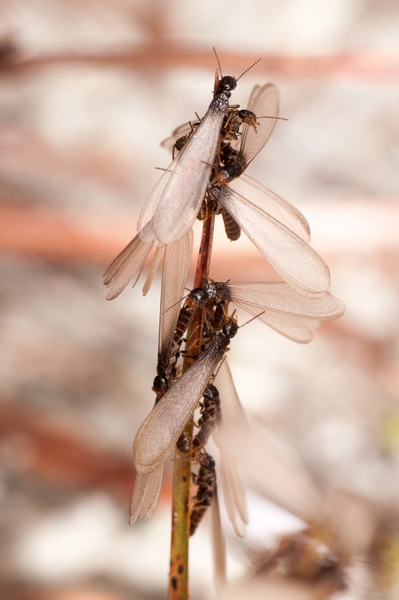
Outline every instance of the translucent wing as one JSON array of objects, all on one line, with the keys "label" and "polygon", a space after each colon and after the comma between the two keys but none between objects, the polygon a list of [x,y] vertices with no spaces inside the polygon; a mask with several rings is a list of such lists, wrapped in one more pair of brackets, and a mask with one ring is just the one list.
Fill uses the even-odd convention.
[{"label": "translucent wing", "polygon": [[236,182],[232,182],[231,187],[222,190],[219,200],[222,207],[229,212],[262,254],[289,285],[299,293],[308,297],[318,297],[324,295],[330,285],[330,275],[329,268],[323,260],[306,242],[277,220],[247,200],[232,189]]},{"label": "translucent wing", "polygon": [[[247,165],[249,164],[265,145],[273,131],[276,124],[276,119],[272,118],[263,118],[258,120],[259,124],[256,129],[247,125],[243,125],[243,132],[240,147],[240,152],[245,158]],[[255,89],[251,95],[248,107],[250,111],[254,112],[257,117],[265,116],[272,117],[277,117],[279,112],[279,93],[276,87],[269,83],[257,89]]]},{"label": "translucent wing", "polygon": [[224,451],[222,446],[220,450],[220,467],[224,497],[227,514],[236,534],[240,537],[245,537],[245,526],[248,521],[245,502],[245,494],[235,461],[228,455],[228,452]]},{"label": "translucent wing", "polygon": [[143,296],[146,296],[153,282],[155,275],[160,263],[163,252],[165,247],[161,245],[156,247],[154,254],[152,258],[149,270],[142,290]]},{"label": "translucent wing", "polygon": [[230,183],[229,187],[242,196],[248,199],[259,208],[270,215],[299,236],[306,242],[310,242],[310,230],[308,222],[298,209],[270,190],[261,184],[244,174],[241,177]]},{"label": "translucent wing", "polygon": [[176,443],[185,426],[191,417],[208,383],[210,378],[223,356],[226,349],[221,343],[219,337],[210,343],[209,347],[203,352],[195,363],[179,378],[154,407],[142,424],[137,433],[133,447],[133,457],[137,472],[150,473],[163,464]]},{"label": "translucent wing", "polygon": [[323,501],[316,487],[298,462],[297,457],[291,458],[292,450],[287,447],[284,452],[276,446],[266,428],[252,421],[249,430],[236,429],[233,439],[230,435],[226,440],[231,456],[237,460],[241,460],[245,456],[245,477],[254,488],[262,493],[271,500],[306,522],[312,522],[315,514],[322,518],[325,513],[323,506]]},{"label": "translucent wing", "polygon": [[209,181],[225,112],[221,110],[217,111],[210,108],[196,131],[174,161],[176,163],[172,175],[169,179],[153,219],[153,225],[156,238],[162,243],[166,244],[179,239],[190,229],[196,218]]},{"label": "translucent wing", "polygon": [[154,512],[158,504],[162,486],[163,466],[161,466],[150,474],[137,473],[136,475],[130,509],[130,518],[129,522],[131,526],[136,521],[139,516],[141,520],[148,520]]},{"label": "translucent wing", "polygon": [[216,487],[211,506],[211,519],[212,541],[214,564],[214,577],[216,588],[218,588],[225,585],[226,581],[226,552],[225,541],[221,524],[220,511],[217,489]]},{"label": "translucent wing", "polygon": [[[107,295],[107,300],[112,300],[118,296],[135,276],[140,274],[150,254],[151,250],[157,247],[157,243],[152,233],[152,226],[150,221],[145,227],[122,251],[109,266],[104,274],[104,284],[110,289]],[[145,238],[142,240],[141,234]]]},{"label": "translucent wing", "polygon": [[236,457],[232,458],[227,447],[223,442],[227,438],[234,435],[237,429],[248,429],[247,417],[238,397],[227,361],[225,360],[217,375],[215,382],[220,394],[221,412],[222,417],[220,426],[214,431],[213,436],[220,452],[220,468],[222,480],[223,492],[227,514],[237,535],[241,537],[245,536],[245,526],[247,522],[247,514],[244,489],[242,485],[236,462]]},{"label": "translucent wing", "polygon": [[163,173],[147,199],[139,215],[137,226],[137,230],[141,231],[153,217],[162,199],[166,187],[169,182],[174,171],[178,163],[178,158],[177,156]]},{"label": "translucent wing", "polygon": [[160,312],[159,339],[158,353],[168,356],[180,310],[180,301],[184,295],[184,290],[188,273],[192,251],[193,237],[191,228],[188,233],[179,240],[166,246],[165,250],[162,275],[161,303]]},{"label": "translucent wing", "polygon": [[298,317],[278,313],[271,311],[265,311],[260,316],[258,310],[247,306],[243,307],[245,310],[272,329],[292,341],[303,344],[308,343],[312,340],[313,336],[312,327],[316,325],[307,322]]},{"label": "translucent wing", "polygon": [[264,310],[295,316],[302,317],[306,319],[323,320],[335,319],[342,315],[345,309],[345,305],[343,301],[336,298],[327,292],[322,298],[307,298],[299,295],[290,288],[286,283],[280,282],[261,282],[239,283],[229,282],[226,286],[228,287],[230,300],[243,308],[252,307],[259,311]]}]

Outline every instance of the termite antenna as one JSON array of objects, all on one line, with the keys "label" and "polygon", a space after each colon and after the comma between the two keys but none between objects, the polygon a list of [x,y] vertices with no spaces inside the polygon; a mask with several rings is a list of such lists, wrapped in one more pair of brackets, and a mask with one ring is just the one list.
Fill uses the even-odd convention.
[{"label": "termite antenna", "polygon": [[213,51],[218,65],[219,74],[221,79],[223,77],[222,72],[222,71],[218,55],[216,51],[215,47],[213,47]]},{"label": "termite antenna", "polygon": [[167,312],[172,308],[183,301],[183,300],[189,296],[189,294],[184,295],[181,299],[174,303],[162,312],[161,315],[163,315]]},{"label": "termite antenna", "polygon": [[174,171],[171,171],[171,170],[159,167],[155,167],[156,170],[165,171],[163,172],[168,172],[172,173]]},{"label": "termite antenna", "polygon": [[216,378],[227,357],[225,356],[224,356],[220,364],[217,369],[216,373],[212,376],[212,380],[213,382]]},{"label": "termite antenna", "polygon": [[258,314],[250,319],[246,322],[240,326],[238,327],[241,328],[247,325],[251,322],[258,318],[259,317],[267,311],[263,311]]},{"label": "termite antenna", "polygon": [[260,58],[256,61],[241,74],[236,80],[238,82],[241,78],[244,75],[250,70],[257,64],[261,61],[261,58]]},{"label": "termite antenna", "polygon": [[276,116],[256,116],[257,119],[261,119],[263,118],[268,119],[281,120],[286,121],[290,121],[288,120],[290,119]]}]

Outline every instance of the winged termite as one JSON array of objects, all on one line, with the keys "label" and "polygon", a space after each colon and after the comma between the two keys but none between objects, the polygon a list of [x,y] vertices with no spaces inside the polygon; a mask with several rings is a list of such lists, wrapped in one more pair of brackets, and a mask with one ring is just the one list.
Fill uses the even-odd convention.
[{"label": "winged termite", "polygon": [[195,482],[197,486],[197,492],[193,499],[193,504],[190,513],[190,537],[194,534],[208,507],[211,506],[216,490],[216,477],[215,462],[211,455],[206,452],[204,452],[199,460],[200,464],[200,468],[198,473],[195,477]]},{"label": "winged termite", "polygon": [[163,464],[195,410],[205,389],[209,385],[209,381],[224,355],[232,337],[236,334],[238,328],[235,318],[230,318],[224,325],[222,330],[214,339],[207,343],[205,349],[196,361],[173,385],[156,405],[138,430],[133,447],[133,457],[137,471],[143,473],[150,473]]},{"label": "winged termite", "polygon": [[[269,139],[278,118],[279,100],[278,92],[274,85],[268,83],[262,87],[256,86],[250,96],[248,109],[242,110],[231,108],[225,117],[221,132],[219,155],[215,163],[210,182],[210,188],[224,186],[244,172],[248,165]],[[234,240],[238,239],[240,231],[230,214],[216,203],[217,212],[221,212],[229,239]],[[194,126],[188,124],[190,131],[183,127],[179,127],[174,133],[175,136],[185,131],[186,135],[178,138],[175,143],[181,146],[192,134]],[[238,139],[242,135],[240,141],[233,147],[230,142]],[[241,135],[240,128],[243,123],[244,127]],[[166,140],[163,145],[167,146],[170,141]],[[214,197],[211,206],[215,207]],[[172,140],[176,138],[172,136]]]},{"label": "winged termite", "polygon": [[[190,231],[183,239],[166,246],[164,256],[161,293],[161,305],[159,327],[158,360],[157,375],[154,380],[153,387],[157,397],[156,402],[164,395],[173,382],[176,375],[176,364],[178,357],[178,347],[173,344],[173,334],[180,310],[179,301],[183,293],[191,255],[192,236]],[[132,498],[130,510],[130,524],[133,524],[138,517],[143,520],[150,518],[157,506],[161,490],[163,471],[163,464],[158,469],[148,474],[137,473]]]},{"label": "winged termite", "polygon": [[193,449],[205,446],[213,430],[219,423],[221,419],[220,397],[218,389],[211,383],[204,391],[203,396],[204,399],[201,406],[201,417],[198,422],[199,430],[193,440]]},{"label": "winged termite", "polygon": [[[244,126],[238,153],[232,152],[225,167],[216,172],[208,188],[207,196],[209,204],[215,207],[216,212],[227,213],[229,222],[234,221],[247,235],[265,257],[288,284],[301,294],[310,297],[318,297],[326,292],[330,284],[330,276],[328,267],[318,254],[306,243],[309,239],[309,228],[305,219],[299,212],[277,196],[247,177],[242,181],[243,172],[263,147],[272,133],[276,121],[264,119],[256,131],[248,126]],[[255,88],[250,100],[249,107],[256,115],[263,114],[263,110],[278,113],[278,92],[271,83],[259,88]]]},{"label": "winged termite", "polygon": [[160,179],[165,181],[159,185],[155,199],[150,196],[140,215],[138,226],[139,230],[151,217],[153,231],[158,242],[163,244],[167,244],[183,236],[193,225],[204,197],[211,174],[220,139],[224,119],[230,108],[229,101],[231,94],[243,73],[240,77],[224,76],[216,78],[213,99],[204,117],[178,155]]},{"label": "winged termite", "polygon": [[312,338],[312,333],[308,321],[321,321],[335,319],[342,315],[345,309],[344,303],[327,292],[324,296],[317,298],[307,298],[296,293],[285,282],[257,282],[245,283],[223,282],[209,282],[204,287],[192,290],[186,300],[180,312],[175,331],[175,340],[180,339],[191,322],[198,309],[205,308],[209,323],[217,329],[216,321],[217,317],[215,307],[220,307],[227,310],[230,301],[251,314],[258,317],[262,322],[291,340],[301,343],[308,343]]},{"label": "winged termite", "polygon": [[[140,274],[150,254],[151,250],[155,250],[155,258],[151,272],[152,277],[164,246],[176,241],[189,232],[196,218],[208,185],[220,141],[222,124],[230,108],[229,102],[230,96],[240,78],[230,76],[216,77],[213,99],[206,114],[170,165],[165,171],[151,193],[139,216],[137,227],[139,233],[114,260],[104,274],[104,284],[111,288],[106,299],[113,299],[121,293],[131,279]],[[147,293],[152,281],[151,277],[146,282],[143,292]]]}]

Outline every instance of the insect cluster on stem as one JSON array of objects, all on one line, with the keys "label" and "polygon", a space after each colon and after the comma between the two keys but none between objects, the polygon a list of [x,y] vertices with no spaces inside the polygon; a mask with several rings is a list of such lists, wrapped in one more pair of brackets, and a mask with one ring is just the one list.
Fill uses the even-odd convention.
[{"label": "insect cluster on stem", "polygon": [[[139,518],[146,520],[153,514],[160,496],[164,463],[176,444],[186,460],[199,464],[199,471],[192,477],[195,492],[190,501],[190,534],[194,533],[208,506],[217,506],[216,462],[207,449],[208,440],[212,434],[219,449],[227,512],[237,534],[243,535],[247,518],[243,488],[237,469],[237,461],[229,459],[235,431],[248,429],[244,410],[239,401],[225,356],[239,328],[235,314],[230,312],[230,303],[239,306],[287,338],[300,343],[308,343],[312,338],[311,322],[338,318],[344,311],[344,304],[329,293],[330,275],[328,266],[310,245],[310,231],[306,219],[296,208],[245,174],[245,170],[267,142],[278,119],[279,93],[271,83],[255,87],[250,96],[247,110],[228,103],[238,80],[231,76],[219,77],[217,71],[213,98],[204,117],[178,128],[163,145],[172,150],[173,159],[151,193],[139,216],[136,236],[114,260],[105,272],[104,282],[109,288],[107,299],[116,298],[133,278],[135,284],[147,261],[151,259],[143,293],[147,293],[163,255],[157,372],[152,387],[156,395],[155,404],[137,432],[133,447],[133,458],[137,473],[130,511],[130,523]],[[197,267],[195,286],[182,303],[192,251],[192,227],[197,217],[207,225],[221,213],[227,237],[233,242],[244,232],[284,281],[232,282],[215,282],[209,277],[210,243],[208,229],[209,258],[207,264]],[[200,411],[198,422],[193,417],[198,407]],[[190,422],[194,435],[185,430]]]}]

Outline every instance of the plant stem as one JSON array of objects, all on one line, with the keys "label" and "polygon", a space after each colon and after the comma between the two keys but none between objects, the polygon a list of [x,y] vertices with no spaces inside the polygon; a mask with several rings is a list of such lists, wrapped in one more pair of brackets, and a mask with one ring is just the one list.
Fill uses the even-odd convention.
[{"label": "plant stem", "polygon": [[[190,521],[189,500],[191,469],[191,464],[189,460],[184,460],[184,456],[176,447],[175,454],[173,481],[172,520],[170,567],[168,595],[168,600],[187,600],[189,596],[189,571],[188,567],[189,553],[189,541]],[[202,236],[199,251],[193,288],[202,287],[209,272],[211,259],[214,225],[214,215],[211,215],[203,224]],[[200,347],[202,315],[200,310],[199,314],[189,331],[188,336],[190,347]],[[183,373],[190,365],[193,359],[185,358],[183,366]],[[187,434],[192,438],[192,426],[190,423],[186,429]],[[195,344],[197,338],[199,344]]]}]

